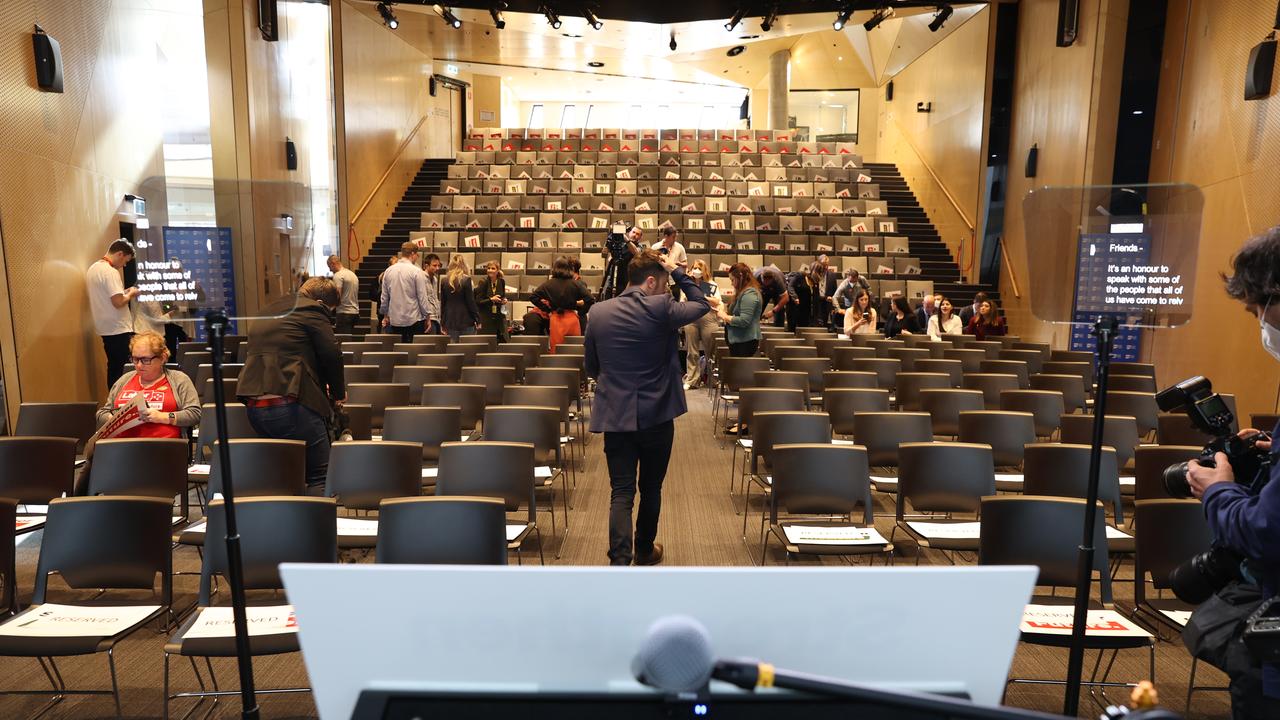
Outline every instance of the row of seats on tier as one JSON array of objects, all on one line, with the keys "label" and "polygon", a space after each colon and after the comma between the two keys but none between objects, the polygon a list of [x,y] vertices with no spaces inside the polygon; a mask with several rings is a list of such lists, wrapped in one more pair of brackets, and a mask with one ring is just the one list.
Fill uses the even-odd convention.
[{"label": "row of seats on tier", "polygon": [[444,186],[442,195],[431,196],[431,208],[442,211],[511,210],[583,211],[596,209],[602,204],[621,211],[636,209],[666,213],[727,213],[737,214],[766,213],[811,215],[888,215],[888,201],[878,200],[879,192],[875,186],[859,186],[859,195],[842,195],[832,188],[814,187],[814,183],[736,183],[736,188],[695,181],[638,181],[548,181],[505,181],[496,185],[479,181],[461,181],[453,186]]},{"label": "row of seats on tier", "polygon": [[441,187],[444,192],[462,192],[463,183],[474,181],[485,187],[502,186],[510,179],[523,179],[531,182],[554,180],[575,183],[595,181],[730,181],[806,183],[823,186],[833,185],[837,191],[858,196],[851,184],[864,191],[874,191],[878,196],[879,186],[866,169],[858,168],[769,165],[765,166],[710,164],[705,163],[680,165],[598,163],[592,164],[547,162],[521,165],[499,164],[471,164],[457,163],[449,165]]},{"label": "row of seats on tier", "polygon": [[730,143],[661,142],[649,140],[632,141],[556,140],[529,140],[504,142],[488,140],[464,140],[462,150],[456,154],[459,162],[486,164],[642,164],[683,165],[707,163],[728,165],[801,164],[822,167],[861,168],[863,159],[849,148],[834,151],[812,150],[797,143],[745,141]]},{"label": "row of seats on tier", "polygon": [[593,213],[516,211],[424,213],[420,220],[422,230],[564,230],[584,230],[603,236],[614,221],[652,231],[669,226],[689,231],[709,231],[809,233],[838,235],[874,233],[884,235],[893,235],[899,232],[898,218],[873,216],[773,214],[728,215],[697,213],[661,216],[657,213],[616,211],[610,207]]},{"label": "row of seats on tier", "polygon": [[[679,239],[688,251],[738,251],[751,253],[788,254],[818,253],[845,257],[860,256],[879,258],[886,256],[904,256],[910,254],[910,240],[906,236],[862,234],[838,235],[793,232],[783,233],[683,231]],[[410,231],[410,241],[425,249],[436,250],[507,250],[514,252],[565,250],[584,250],[599,256],[604,246],[605,230],[466,230]]]},{"label": "row of seats on tier", "polygon": [[[707,128],[576,128],[565,127],[545,128],[528,128],[478,127],[469,130],[466,137],[476,139],[528,138],[615,139],[707,140],[741,140],[778,141],[799,140],[799,133],[793,129]],[[854,143],[845,143],[851,148]]]}]

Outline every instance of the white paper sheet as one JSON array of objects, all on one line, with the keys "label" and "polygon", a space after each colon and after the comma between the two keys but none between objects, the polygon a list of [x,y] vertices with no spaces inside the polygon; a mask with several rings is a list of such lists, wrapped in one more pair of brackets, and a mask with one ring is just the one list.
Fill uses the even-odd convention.
[{"label": "white paper sheet", "polygon": [[[1073,618],[1073,607],[1067,606],[1026,605],[1020,627],[1021,632],[1044,634],[1068,635],[1072,632]],[[1089,610],[1086,622],[1086,634],[1097,637],[1150,637],[1149,633],[1130,621],[1118,612],[1110,610]]]},{"label": "white paper sheet", "polygon": [[1020,484],[1024,482],[1024,475],[1020,473],[995,473],[994,477],[997,482],[1008,482]]},{"label": "white paper sheet", "polygon": [[793,544],[826,545],[883,545],[888,543],[876,529],[851,526],[815,526],[790,525],[782,527],[789,542]]},{"label": "white paper sheet", "polygon": [[534,470],[534,475],[535,479],[548,479],[554,476],[552,470],[549,466],[536,466]]},{"label": "white paper sheet", "polygon": [[1132,539],[1132,536],[1113,526],[1107,525],[1105,528],[1105,536],[1108,540],[1125,539]]},{"label": "white paper sheet", "polygon": [[527,524],[523,523],[517,524],[506,524],[506,540],[509,542],[514,541],[521,533],[525,531]]},{"label": "white paper sheet", "polygon": [[870,481],[876,485],[888,485],[895,486],[899,483],[897,477],[870,475]]},{"label": "white paper sheet", "polygon": [[1161,613],[1169,619],[1180,626],[1185,626],[1189,621],[1192,611],[1166,610],[1160,610]]},{"label": "white paper sheet", "polygon": [[342,536],[351,536],[376,537],[378,533],[378,521],[375,519],[370,519],[339,517],[336,524],[337,535]]},{"label": "white paper sheet", "polygon": [[183,532],[198,533],[204,533],[206,529],[206,520],[201,520],[189,526],[183,530]]},{"label": "white paper sheet", "polygon": [[908,521],[907,525],[921,536],[930,539],[978,539],[980,535],[980,521],[953,523],[918,521]]},{"label": "white paper sheet", "polygon": [[109,637],[129,629],[160,609],[160,605],[132,606],[79,606],[48,603],[33,607],[0,626],[0,635],[15,637]]},{"label": "white paper sheet", "polygon": [[1136,487],[1136,477],[1130,476],[1120,476],[1118,480],[1119,487]]},{"label": "white paper sheet", "polygon": [[188,475],[209,475],[211,471],[211,464],[196,463],[188,467]]},{"label": "white paper sheet", "polygon": [[[296,616],[292,605],[249,607],[245,608],[249,636],[275,635],[297,632]],[[184,638],[219,638],[230,637],[234,635],[232,607],[210,607],[201,611],[199,616],[185,634]]]},{"label": "white paper sheet", "polygon": [[832,440],[832,444],[837,445],[847,446],[851,446],[855,444],[854,440],[849,440],[836,438]]},{"label": "white paper sheet", "polygon": [[30,532],[41,527],[46,523],[46,516],[20,516],[16,518],[16,533]]},{"label": "white paper sheet", "polygon": [[438,467],[432,467],[430,468],[422,468],[421,473],[421,477],[424,479],[436,478],[438,475]]}]

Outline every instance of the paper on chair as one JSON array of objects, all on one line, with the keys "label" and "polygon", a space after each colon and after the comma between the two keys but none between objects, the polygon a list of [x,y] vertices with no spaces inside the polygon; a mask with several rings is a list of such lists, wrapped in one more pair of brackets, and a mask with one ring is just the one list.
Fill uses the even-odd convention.
[{"label": "paper on chair", "polygon": [[1124,539],[1132,539],[1132,536],[1115,527],[1110,525],[1105,525],[1105,536],[1107,540]]},{"label": "paper on chair", "polygon": [[16,518],[16,528],[15,532],[19,533],[32,531],[41,527],[46,523],[46,516],[20,516]]},{"label": "paper on chair", "polygon": [[888,543],[876,529],[851,526],[818,526],[786,525],[783,529],[788,541],[794,544],[825,545],[883,545]]},{"label": "paper on chair", "polygon": [[[280,605],[278,606],[251,606],[246,608],[246,617],[249,636],[255,636],[297,633],[297,623],[293,605]],[[202,610],[196,620],[186,632],[183,638],[225,638],[234,636],[232,607],[210,607]]]},{"label": "paper on chair", "polygon": [[1180,626],[1185,626],[1189,621],[1192,611],[1178,610],[1160,610],[1160,612],[1170,620]]},{"label": "paper on chair", "polygon": [[421,476],[423,479],[436,478],[438,475],[438,467],[432,467],[430,468],[422,468],[421,472]]},{"label": "paper on chair", "polygon": [[[1020,627],[1020,631],[1026,633],[1069,635],[1072,631],[1074,609],[1069,606],[1026,605]],[[1096,637],[1150,637],[1150,634],[1130,621],[1118,612],[1110,610],[1089,610],[1086,622],[1086,634]]]},{"label": "paper on chair", "polygon": [[1120,487],[1136,487],[1136,477],[1132,476],[1120,476],[1118,479],[1118,483]]},{"label": "paper on chair", "polygon": [[847,446],[851,446],[855,444],[853,440],[835,438],[832,440],[832,444],[837,445]]},{"label": "paper on chair", "polygon": [[907,525],[921,536],[930,539],[978,539],[980,535],[980,521],[954,523],[915,521],[908,521]]},{"label": "paper on chair", "polygon": [[996,482],[1003,482],[1018,483],[1020,484],[1024,482],[1024,475],[1021,473],[995,473],[994,478]]},{"label": "paper on chair", "polygon": [[506,540],[509,542],[513,541],[523,533],[528,526],[522,522],[518,524],[506,524]]},{"label": "paper on chair", "polygon": [[188,475],[208,475],[211,471],[211,464],[196,463],[188,467]]},{"label": "paper on chair", "polygon": [[347,517],[337,517],[336,530],[338,536],[351,536],[376,537],[378,533],[378,521],[374,519],[351,518]]},{"label": "paper on chair", "polygon": [[549,466],[536,466],[534,470],[534,475],[535,479],[548,479],[554,476],[552,470]]},{"label": "paper on chair", "polygon": [[0,627],[0,636],[21,637],[110,637],[133,627],[160,609],[160,605],[130,606],[87,606],[65,605],[49,603],[32,607]]},{"label": "paper on chair", "polygon": [[870,475],[870,480],[873,484],[880,485],[891,485],[896,486],[898,482],[898,478],[889,476]]},{"label": "paper on chair", "polygon": [[206,530],[206,520],[201,520],[183,529],[184,533],[188,532],[193,533],[204,533]]}]

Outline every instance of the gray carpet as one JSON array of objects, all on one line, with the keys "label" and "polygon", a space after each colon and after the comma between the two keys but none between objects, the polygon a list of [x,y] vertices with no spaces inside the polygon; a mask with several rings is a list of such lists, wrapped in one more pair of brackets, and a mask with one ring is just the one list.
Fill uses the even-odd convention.
[{"label": "gray carpet", "polygon": [[[710,404],[705,391],[689,392],[690,413],[677,421],[675,446],[663,494],[663,509],[658,541],[666,547],[666,565],[749,565],[760,558],[757,542],[758,514],[751,514],[749,525],[750,546],[742,540],[742,516],[734,513],[742,499],[728,495],[730,449],[712,440]],[[599,436],[590,441],[574,498],[571,526],[560,563],[574,565],[606,565],[608,488]],[[126,717],[160,717],[163,635],[146,629],[125,640],[115,651]],[[1191,662],[1180,640],[1159,643],[1156,679],[1164,706],[1182,711]],[[1020,645],[1010,674],[1020,677],[1064,678],[1067,651]],[[305,685],[305,671],[299,655],[258,659],[254,664],[259,688]],[[73,687],[109,688],[105,655],[59,661],[64,676]],[[1062,688],[1023,685],[1010,688],[1006,701],[1010,705],[1057,713],[1062,709]],[[4,690],[48,687],[34,660],[7,658],[0,660],[0,681]],[[315,717],[315,709],[308,694],[261,697],[263,716],[276,718]],[[109,696],[65,699],[49,716],[57,718],[111,717],[115,713]],[[1188,718],[1221,718],[1230,715],[1225,692],[1197,693]],[[37,534],[19,546],[19,586],[25,603],[32,587],[39,538]],[[1124,651],[1112,672],[1113,678],[1131,680],[1146,678],[1146,651]],[[38,710],[42,699],[0,697],[0,718],[24,717]],[[195,689],[190,667],[174,662],[173,687],[178,690]],[[175,553],[175,566],[179,571],[199,572],[195,550],[184,548]],[[180,607],[193,601],[197,579],[188,575],[176,581]],[[214,661],[221,686],[236,688],[234,662]],[[1224,685],[1226,677],[1201,663],[1196,673],[1199,685]],[[1121,580],[1114,585],[1117,603],[1124,609],[1132,602],[1132,580]],[[223,699],[217,717],[237,717],[239,712],[238,698]],[[915,563],[917,550],[907,542],[898,544],[898,563]],[[878,513],[892,513],[890,495],[876,497]],[[1082,716],[1097,717],[1098,712],[1086,696],[1081,702]],[[189,700],[175,703],[171,710],[179,717],[191,705]],[[923,564],[947,562],[933,552],[921,558]],[[879,519],[876,526],[888,537],[892,520]],[[548,539],[548,560],[561,539]],[[1121,568],[1121,578],[1132,578],[1132,565]],[[770,563],[783,560],[775,547]],[[1108,696],[1121,699],[1126,693],[1112,690]],[[1086,670],[1092,665],[1093,653],[1086,656]],[[793,562],[818,562],[802,558]]]}]

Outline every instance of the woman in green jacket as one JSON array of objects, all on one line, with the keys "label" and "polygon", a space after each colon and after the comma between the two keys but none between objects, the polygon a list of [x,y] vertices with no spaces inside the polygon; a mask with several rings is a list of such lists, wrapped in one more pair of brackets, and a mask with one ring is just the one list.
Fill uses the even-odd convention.
[{"label": "woman in green jacket", "polygon": [[733,264],[729,271],[729,277],[734,289],[734,300],[727,310],[723,304],[716,309],[721,320],[725,323],[727,340],[732,357],[750,357],[756,353],[760,339],[760,323],[763,307],[762,297],[759,285],[750,267],[741,262]]}]

